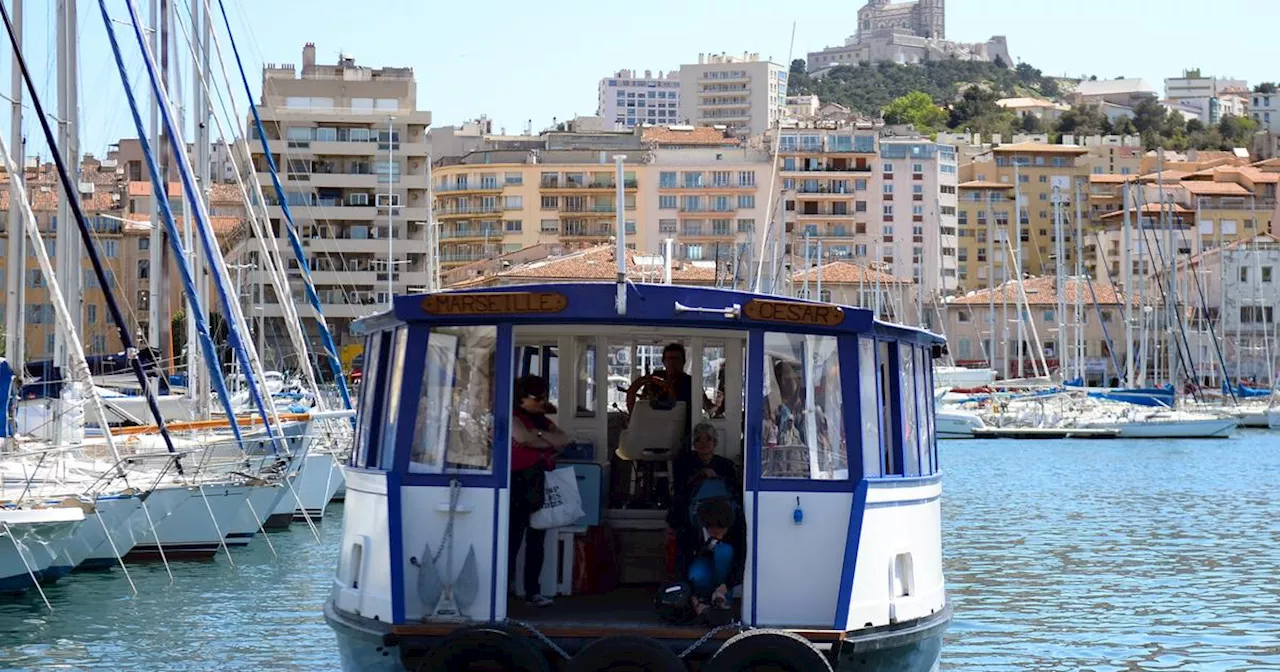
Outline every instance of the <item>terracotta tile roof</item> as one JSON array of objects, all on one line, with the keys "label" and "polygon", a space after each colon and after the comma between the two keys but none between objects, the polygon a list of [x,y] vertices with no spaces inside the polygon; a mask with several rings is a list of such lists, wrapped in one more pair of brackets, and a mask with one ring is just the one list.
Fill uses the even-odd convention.
[{"label": "terracotta tile roof", "polygon": [[643,129],[642,139],[643,143],[659,146],[734,146],[741,143],[738,139],[726,137],[722,131],[709,127],[681,127],[653,126]]},{"label": "terracotta tile roof", "polygon": [[216,236],[224,236],[234,232],[244,220],[242,218],[233,216],[210,216],[210,222]]},{"label": "terracotta tile roof", "polygon": [[1028,142],[1023,143],[1014,143],[1001,145],[993,148],[992,151],[998,153],[1040,153],[1084,155],[1089,152],[1089,148],[1071,145],[1060,145]]},{"label": "terracotta tile roof", "polygon": [[243,202],[240,191],[237,185],[233,184],[227,184],[215,183],[211,185],[210,198],[210,203],[215,204],[239,204]]},{"label": "terracotta tile roof", "polygon": [[[913,285],[913,280],[897,277],[882,271],[844,261],[831,261],[822,266],[822,279],[824,283],[845,284],[873,284],[877,282],[889,285]],[[812,282],[818,279],[817,268],[812,268],[807,271],[801,271],[794,273],[792,277],[793,281],[803,281],[807,279]]]},{"label": "terracotta tile roof", "polygon": [[961,183],[956,186],[961,189],[1012,189],[1014,185],[1000,182],[977,180]]},{"label": "terracotta tile roof", "polygon": [[1186,171],[1171,169],[1167,169],[1162,172],[1154,172],[1143,175],[1138,178],[1138,182],[1157,182],[1155,181],[1171,182],[1181,180],[1192,174],[1190,171]]},{"label": "terracotta tile roof", "polygon": [[[1159,214],[1161,210],[1160,203],[1144,203],[1141,209],[1142,214]],[[1177,215],[1188,215],[1193,214],[1193,211],[1175,203],[1170,207],[1165,210]],[[1101,219],[1106,219],[1117,218],[1123,216],[1124,211],[1119,210],[1102,215]],[[1134,213],[1134,209],[1130,208],[1129,211]]]},{"label": "terracotta tile roof", "polygon": [[[1064,291],[1068,305],[1074,304],[1078,291],[1083,304],[1090,306],[1096,301],[1101,306],[1123,305],[1124,299],[1123,293],[1112,284],[1101,281],[1093,281],[1091,290],[1087,279],[1071,277],[1063,279]],[[1010,280],[992,289],[977,290],[949,300],[951,304],[988,306],[993,292],[996,304],[1007,302],[1013,305],[1021,301],[1017,280]],[[1056,305],[1058,300],[1056,290],[1057,278],[1050,276],[1034,276],[1025,278],[1022,283],[1029,305]]]},{"label": "terracotta tile roof", "polygon": [[1243,196],[1252,195],[1249,190],[1234,182],[1223,182],[1204,180],[1183,180],[1180,185],[1194,195],[1210,195]]},{"label": "terracotta tile roof", "polygon": [[[616,265],[613,245],[603,245],[559,257],[555,257],[516,266],[496,275],[502,279],[511,279],[549,281],[613,281],[616,277]],[[672,282],[683,284],[709,284],[715,281],[715,267],[694,262],[678,262],[673,265]],[[628,275],[635,282],[661,282],[663,268],[661,263],[637,263],[636,256],[648,259],[656,259],[628,251]]]}]

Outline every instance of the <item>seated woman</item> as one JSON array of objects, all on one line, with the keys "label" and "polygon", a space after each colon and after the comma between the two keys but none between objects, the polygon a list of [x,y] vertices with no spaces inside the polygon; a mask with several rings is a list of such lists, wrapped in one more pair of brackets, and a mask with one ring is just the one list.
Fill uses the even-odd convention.
[{"label": "seated woman", "polygon": [[526,375],[516,381],[512,426],[511,480],[508,552],[508,581],[514,586],[516,562],[522,539],[525,543],[524,584],[526,599],[531,606],[545,607],[552,604],[551,600],[541,594],[540,577],[542,571],[545,551],[545,531],[530,527],[531,514],[541,508],[546,472],[555,468],[555,460],[571,440],[545,415],[554,410],[548,401],[548,382],[540,376]]},{"label": "seated woman", "polygon": [[732,586],[739,581],[735,578],[742,547],[736,540],[730,542],[729,535],[735,520],[741,518],[730,500],[724,497],[717,497],[704,500],[697,506],[697,517],[700,529],[706,538],[693,559],[687,573],[687,578],[693,590],[692,604],[695,615],[702,616],[709,610],[727,610],[730,606]]},{"label": "seated woman", "polygon": [[[717,430],[710,423],[701,423],[694,428],[694,451],[680,454],[674,464],[675,496],[667,517],[668,525],[675,536],[677,556],[677,575],[684,576],[704,543],[704,529],[696,521],[696,507],[703,500],[719,497],[726,498],[735,505],[741,502],[742,483],[735,464],[729,459],[715,454],[718,440]],[[738,514],[727,528],[730,539],[745,538],[745,522]],[[739,558],[735,566],[740,567],[744,558]]]}]

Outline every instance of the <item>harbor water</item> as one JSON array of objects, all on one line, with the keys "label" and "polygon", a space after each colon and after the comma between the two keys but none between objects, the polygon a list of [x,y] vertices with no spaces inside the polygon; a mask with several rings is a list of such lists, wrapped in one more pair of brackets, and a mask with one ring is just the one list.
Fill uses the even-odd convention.
[{"label": "harbor water", "polygon": [[[950,441],[939,447],[944,470],[944,537],[947,579],[956,614],[943,651],[943,670],[1280,670],[1280,435],[1240,431],[1231,439],[1211,441]],[[46,589],[55,611],[49,612],[34,592],[20,597],[0,597],[0,670],[337,670],[335,639],[321,617],[341,528],[341,505],[331,505],[317,544],[303,523],[271,536],[278,559],[261,539],[233,553],[234,569],[222,555],[210,563],[175,563],[172,587],[161,565],[132,567],[140,596],[132,599],[121,570],[74,575]]]}]

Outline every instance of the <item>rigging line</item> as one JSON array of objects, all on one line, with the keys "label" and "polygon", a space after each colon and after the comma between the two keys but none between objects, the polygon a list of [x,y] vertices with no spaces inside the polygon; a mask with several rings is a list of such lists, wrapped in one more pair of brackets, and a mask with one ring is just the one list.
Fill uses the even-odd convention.
[{"label": "rigging line", "polygon": [[[1219,364],[1225,373],[1226,369],[1225,355],[1217,336],[1213,321],[1205,320],[1210,332],[1211,339],[1214,344],[1215,352]],[[1208,307],[1206,295],[1199,279],[1199,274],[1193,271],[1192,275],[1196,287],[1201,309],[1207,311]],[[1190,250],[1190,242],[1187,238],[1185,231],[1179,230],[1180,240],[1187,245],[1187,249]],[[1234,389],[1228,389],[1233,403],[1238,403]],[[1219,249],[1219,264],[1223,263],[1223,257]],[[1190,259],[1187,266],[1191,266]],[[1197,198],[1197,206],[1200,204]],[[1197,214],[1197,225],[1199,224]]]},{"label": "rigging line", "polygon": [[228,413],[233,418],[229,424],[238,441],[241,437],[239,427],[234,417],[214,346],[190,269],[185,262],[186,254],[170,206],[166,190],[153,154],[149,138],[144,130],[134,94],[123,65],[123,58],[114,28],[110,25],[104,0],[97,0],[106,26],[107,33],[129,105],[132,118],[139,135],[138,140],[146,162],[154,193],[166,195],[154,200],[160,209],[161,219],[168,233],[166,237],[174,256],[186,293],[197,331],[200,336],[201,345],[207,363],[212,372],[213,383]]},{"label": "rigging line", "polygon": [[[136,354],[137,350],[104,269],[97,246],[93,240],[80,201],[79,189],[72,181],[66,165],[58,151],[51,150],[52,158],[69,205],[76,220],[77,227],[87,243],[85,251],[89,257],[96,277],[103,287],[105,300],[126,351],[131,355],[130,360],[136,377],[146,396],[149,409],[156,420],[169,452],[176,452],[146,375]],[[45,116],[40,98],[35,89],[26,61],[21,52],[8,9],[4,4],[0,2],[0,16],[3,20],[23,79],[31,96],[46,141],[51,149],[57,147],[54,134]]]},{"label": "rigging line", "polygon": [[[781,137],[780,129],[775,128],[775,134],[771,156],[772,162],[768,197],[766,203],[766,214],[764,230],[761,237],[760,245],[753,291],[757,293],[761,292],[761,283],[763,275],[765,245],[772,227],[773,213],[773,207],[775,198],[779,164],[778,155]],[[790,77],[789,68],[794,49],[796,22],[793,21],[788,59],[788,74],[787,85],[790,86]],[[785,86],[782,94],[785,98]],[[785,235],[785,223],[782,227]]]},{"label": "rigging line", "polygon": [[[1191,381],[1195,381],[1194,363],[1190,358],[1190,345],[1185,330],[1182,317],[1178,313],[1178,307],[1175,295],[1172,310],[1177,319],[1178,333],[1172,337],[1178,350],[1177,355],[1178,363],[1184,373]],[[1159,286],[1162,301],[1168,306],[1169,298],[1166,293],[1165,283],[1171,279],[1170,272],[1167,268],[1163,248],[1157,236],[1156,251],[1159,255],[1160,272],[1156,272],[1160,279]],[[1199,401],[1198,386],[1193,386],[1193,396]],[[1170,385],[1175,383],[1174,379],[1175,372],[1169,371]],[[1145,207],[1145,194],[1139,192],[1134,198],[1141,198]],[[1161,218],[1163,218],[1165,203],[1160,203]],[[1173,236],[1172,231],[1165,231],[1172,242]],[[1149,245],[1147,255],[1152,256]],[[1141,208],[1139,208],[1139,219],[1141,220]],[[1146,238],[1145,232],[1143,238],[1145,244]],[[1172,212],[1170,221],[1172,225]]]},{"label": "rigging line", "polygon": [[[257,106],[252,101],[252,93],[231,27],[223,0],[217,0],[227,30],[230,43],[244,86],[259,137],[269,167],[273,185],[281,202],[281,208],[290,243],[301,269],[306,293],[316,312],[316,320],[344,406],[348,410],[353,408],[346,382],[342,375],[340,359],[311,277],[310,268],[296,231],[291,211],[270,150]],[[354,427],[355,421],[354,415],[350,421]]]},{"label": "rigging line", "polygon": [[[237,185],[246,206],[249,223],[258,240],[264,267],[261,271],[269,274],[273,288],[278,295],[288,296],[288,284],[279,255],[279,246],[268,246],[265,241],[265,235],[257,217],[258,212],[250,199],[238,165],[232,167]],[[291,301],[277,299],[284,313],[290,339],[305,359],[311,359],[301,330],[299,317]],[[224,80],[230,92],[230,80],[226,72],[219,41],[216,34],[210,31],[211,40],[216,49]],[[226,131],[217,115],[212,115],[224,146],[229,154],[233,153],[228,141]],[[304,377],[318,396],[318,386],[310,366],[303,368]],[[226,114],[226,101],[214,79],[213,89]],[[184,36],[194,50],[194,45],[184,23],[178,21]],[[201,79],[208,97],[209,87],[206,79],[213,80],[212,75]],[[261,187],[254,178],[255,191],[261,201]],[[232,98],[230,110],[238,116],[238,111]],[[209,11],[209,5],[204,2],[204,7]],[[322,402],[318,409],[325,410]],[[271,247],[276,248],[273,256]],[[269,224],[269,218],[264,220]]]},{"label": "rigging line", "polygon": [[[128,0],[136,40],[146,62],[151,89],[161,103],[159,111],[167,130],[171,152],[176,158],[184,194],[188,202],[194,206],[194,221],[208,269],[213,277],[219,300],[232,325],[237,327],[245,323],[239,304],[228,296],[228,288],[231,282],[208,217],[206,205],[195,186],[181,128],[175,125],[171,99],[167,96],[158,77],[156,64],[141,27],[142,23],[137,11],[136,0]],[[260,370],[256,352],[250,343],[247,348],[237,328],[228,330],[228,337],[248,383],[250,395],[263,418],[268,436],[275,437],[275,428],[270,419],[275,415],[273,399],[269,396],[263,397],[252,378],[253,373]],[[142,126],[136,102],[129,92],[136,127],[142,136]],[[162,183],[157,167],[153,166],[153,188],[159,190]],[[211,373],[214,380],[221,380],[221,371],[215,364]],[[239,422],[233,419],[232,426],[239,440]],[[100,6],[105,8],[105,0],[99,0]],[[114,49],[118,55],[118,45],[114,45]],[[284,446],[278,439],[276,445]]]},{"label": "rigging line", "polygon": [[[207,70],[200,66],[200,62],[206,60],[203,55],[198,52],[195,44],[182,19],[181,12],[175,12],[176,20],[180,27],[192,52],[194,68],[199,76],[198,78],[205,96],[205,104],[209,99],[209,89],[206,81],[210,76]],[[253,349],[254,355],[248,357],[250,367],[257,365],[258,368],[243,372],[252,397],[255,389],[253,377],[250,372],[257,376],[259,381],[265,386],[265,371],[261,363],[260,354],[257,354],[251,342],[247,344],[247,349]],[[247,323],[240,308],[240,298],[237,293],[235,304],[235,311],[228,309],[228,314],[232,316],[232,323],[235,324],[236,314],[239,313],[239,318],[245,328],[245,334],[249,331]],[[276,407],[273,401],[269,401],[265,404],[277,426],[279,426],[281,421]],[[281,441],[277,447],[284,449],[275,451],[288,453],[287,443]],[[210,115],[221,130],[221,122],[209,108]],[[222,259],[221,249],[216,252],[217,259]],[[246,345],[237,332],[236,339],[241,341],[241,345]],[[220,296],[227,300],[225,294],[220,287]],[[211,25],[211,15],[206,14],[206,18]],[[258,401],[259,409],[263,407],[263,402]],[[192,113],[202,113],[206,110],[199,110]],[[270,435],[272,429],[268,426],[268,434]],[[204,185],[207,190],[211,190],[208,185]],[[195,215],[199,216],[199,207]],[[197,9],[193,3],[192,10]],[[195,81],[191,84],[195,87]],[[224,147],[225,145],[225,132],[224,137]],[[229,155],[231,149],[228,147]],[[237,355],[241,354],[237,350]],[[243,361],[241,367],[244,368]],[[268,389],[267,394],[270,394]]]}]

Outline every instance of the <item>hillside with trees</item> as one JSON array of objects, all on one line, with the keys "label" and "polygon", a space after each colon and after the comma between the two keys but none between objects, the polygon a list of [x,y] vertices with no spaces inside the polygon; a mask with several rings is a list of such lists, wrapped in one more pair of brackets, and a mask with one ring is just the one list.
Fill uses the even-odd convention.
[{"label": "hillside with trees", "polygon": [[1001,63],[950,60],[928,61],[919,65],[879,64],[835,67],[820,78],[809,77],[804,71],[804,60],[798,59],[791,64],[789,94],[816,94],[821,101],[839,103],[862,115],[883,117],[887,124],[912,123],[922,132],[932,134],[945,130],[1000,135],[1006,139],[1017,133],[1048,133],[1056,140],[1062,135],[1139,134],[1146,149],[1228,149],[1251,146],[1256,124],[1248,118],[1226,115],[1219,124],[1210,126],[1166,109],[1154,99],[1136,105],[1133,118],[1122,117],[1113,123],[1095,106],[1075,106],[1050,123],[1030,115],[1021,116],[996,104],[997,100],[1010,97],[1033,97],[1054,100],[1061,94],[1061,83],[1025,62],[1012,69]]}]

